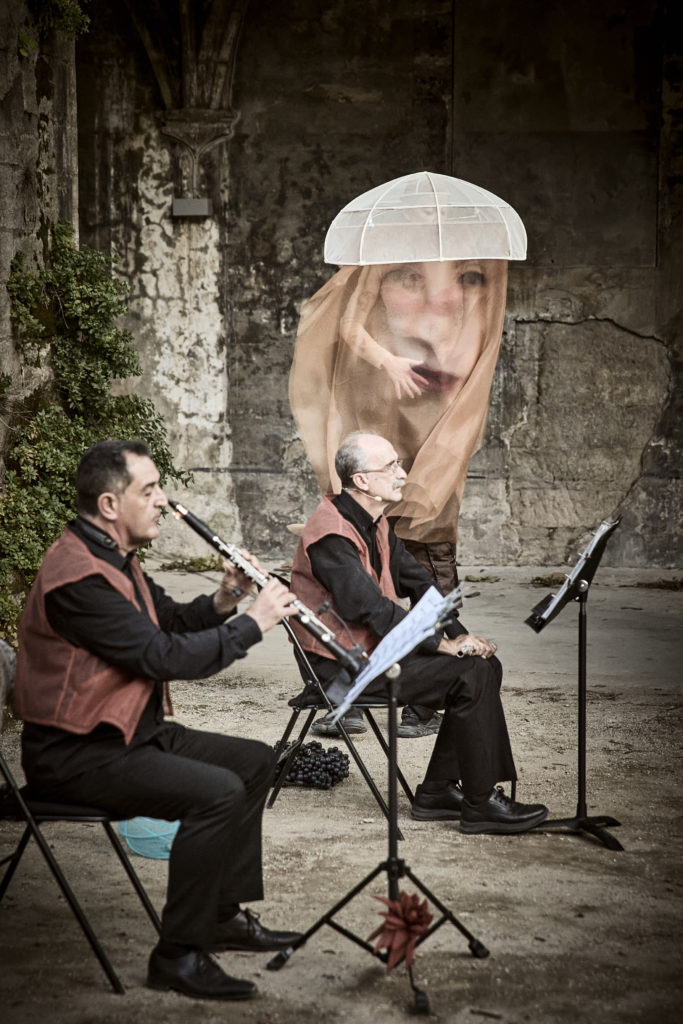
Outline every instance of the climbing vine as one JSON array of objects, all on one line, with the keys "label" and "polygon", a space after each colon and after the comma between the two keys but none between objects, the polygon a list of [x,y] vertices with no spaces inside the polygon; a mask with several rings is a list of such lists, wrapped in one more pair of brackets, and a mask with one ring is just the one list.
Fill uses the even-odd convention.
[{"label": "climbing vine", "polygon": [[[141,369],[130,333],[116,325],[126,308],[127,286],[113,276],[113,255],[74,244],[72,226],[61,222],[54,230],[46,266],[34,272],[27,269],[21,255],[14,259],[8,284],[13,322],[18,332],[21,357],[25,364],[49,364],[51,383],[34,395],[18,414],[13,409],[11,439],[4,457],[6,470],[0,491],[0,637],[13,642],[23,603],[46,550],[75,513],[74,474],[82,453],[93,443],[104,438],[136,438],[147,442],[162,479],[188,483],[190,476],[175,469],[167,443],[165,425],[150,401],[134,395],[124,396],[112,394],[113,381],[141,375]],[[0,385],[0,415],[4,414],[9,394]]]},{"label": "climbing vine", "polygon": [[20,57],[28,57],[30,53],[39,51],[39,40],[52,30],[67,39],[76,39],[86,32],[90,25],[90,19],[83,9],[90,0],[29,0],[29,6],[33,19],[33,30],[28,28],[19,32],[17,46]]}]

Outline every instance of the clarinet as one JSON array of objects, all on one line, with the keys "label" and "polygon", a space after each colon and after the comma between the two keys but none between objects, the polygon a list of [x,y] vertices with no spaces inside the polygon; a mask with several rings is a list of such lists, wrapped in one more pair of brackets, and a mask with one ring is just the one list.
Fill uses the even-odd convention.
[{"label": "clarinet", "polygon": [[[193,514],[184,506],[178,502],[169,499],[169,503],[176,518],[183,520],[198,534],[259,587],[263,588],[271,577],[257,570],[242,554],[237,546],[225,542],[212,531],[209,526]],[[365,651],[356,644],[350,651],[342,646],[328,628],[298,599],[294,598],[293,603],[298,610],[292,617],[329,650],[344,668],[355,676],[367,659]]]}]

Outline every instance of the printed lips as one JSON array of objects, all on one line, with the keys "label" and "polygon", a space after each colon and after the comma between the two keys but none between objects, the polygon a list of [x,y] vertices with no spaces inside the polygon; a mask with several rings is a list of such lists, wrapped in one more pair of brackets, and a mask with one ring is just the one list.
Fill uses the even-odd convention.
[{"label": "printed lips", "polygon": [[411,367],[411,373],[416,379],[421,388],[426,391],[437,392],[443,392],[449,389],[455,384],[458,379],[456,375],[443,371],[435,370],[423,363]]}]

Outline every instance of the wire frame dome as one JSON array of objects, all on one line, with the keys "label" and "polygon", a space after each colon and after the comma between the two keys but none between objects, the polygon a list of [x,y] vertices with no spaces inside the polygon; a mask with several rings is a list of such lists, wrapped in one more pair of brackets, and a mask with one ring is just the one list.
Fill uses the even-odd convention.
[{"label": "wire frame dome", "polygon": [[526,232],[520,217],[510,205],[487,190],[454,177],[423,171],[401,177],[374,188],[354,199],[341,210],[328,229],[324,247],[324,262],[338,266],[457,260],[474,258],[521,260],[526,259]]}]

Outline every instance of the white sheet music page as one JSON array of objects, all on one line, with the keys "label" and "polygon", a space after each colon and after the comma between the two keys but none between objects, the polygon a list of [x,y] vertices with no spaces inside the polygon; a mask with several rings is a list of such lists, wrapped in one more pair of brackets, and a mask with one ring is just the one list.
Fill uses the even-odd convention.
[{"label": "white sheet music page", "polygon": [[345,713],[357,697],[367,686],[373,680],[409,653],[422,641],[435,633],[437,623],[449,611],[460,606],[462,602],[459,587],[445,597],[432,585],[420,600],[392,631],[383,638],[373,652],[341,704],[336,708],[333,718],[335,722]]}]

